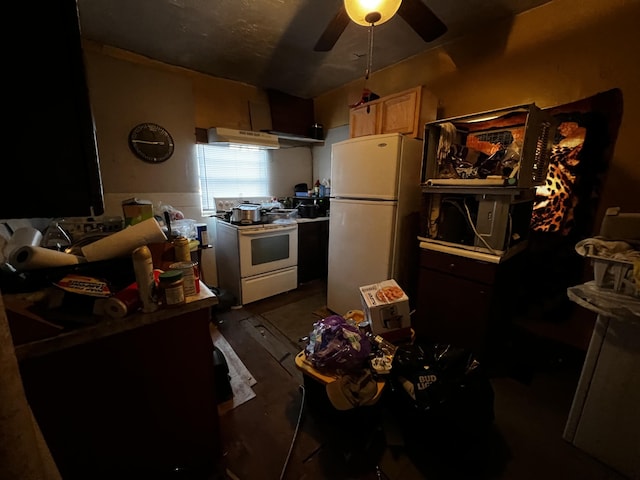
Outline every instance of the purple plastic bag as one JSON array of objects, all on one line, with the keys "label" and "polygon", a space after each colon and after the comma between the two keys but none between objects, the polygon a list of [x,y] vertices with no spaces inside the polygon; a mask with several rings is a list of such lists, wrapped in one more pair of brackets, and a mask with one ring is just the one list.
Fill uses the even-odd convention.
[{"label": "purple plastic bag", "polygon": [[366,366],[371,349],[370,341],[362,335],[356,326],[349,324],[341,315],[332,315],[315,323],[306,350],[307,358],[317,370],[348,371],[361,369]]}]

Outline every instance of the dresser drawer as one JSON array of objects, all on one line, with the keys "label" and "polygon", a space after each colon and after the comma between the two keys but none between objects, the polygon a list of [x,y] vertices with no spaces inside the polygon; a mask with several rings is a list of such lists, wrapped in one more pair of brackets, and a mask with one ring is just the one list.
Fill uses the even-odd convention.
[{"label": "dresser drawer", "polygon": [[421,268],[426,268],[453,275],[466,278],[478,282],[488,284],[492,284],[495,280],[498,265],[483,261],[446,253],[422,249],[420,251],[420,264]]}]

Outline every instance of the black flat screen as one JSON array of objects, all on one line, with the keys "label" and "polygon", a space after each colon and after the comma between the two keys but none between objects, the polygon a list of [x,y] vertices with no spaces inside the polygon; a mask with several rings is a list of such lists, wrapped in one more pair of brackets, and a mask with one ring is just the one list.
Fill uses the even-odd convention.
[{"label": "black flat screen", "polygon": [[3,16],[7,23],[15,25],[13,41],[6,45],[4,101],[6,133],[3,143],[5,147],[2,157],[2,185],[0,189],[0,219],[66,217],[101,215],[104,209],[102,187],[94,125],[90,104],[83,57],[77,7],[75,0],[39,0],[35,2],[11,2],[5,6]]}]

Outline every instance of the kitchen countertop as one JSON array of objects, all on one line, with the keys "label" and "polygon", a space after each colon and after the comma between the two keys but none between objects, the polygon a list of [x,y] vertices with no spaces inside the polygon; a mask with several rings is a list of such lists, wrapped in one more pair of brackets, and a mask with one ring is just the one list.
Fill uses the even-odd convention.
[{"label": "kitchen countertop", "polygon": [[299,223],[319,222],[320,221],[328,221],[329,217],[327,216],[323,216],[325,217],[307,218],[302,218],[300,217],[296,218],[296,222]]},{"label": "kitchen countertop", "polygon": [[[200,292],[196,295],[187,297],[187,304],[178,307],[166,308],[160,307],[157,311],[150,313],[135,313],[122,318],[114,319],[105,317],[95,324],[64,331],[58,335],[14,346],[18,361],[28,358],[35,357],[74,346],[86,343],[178,316],[187,313],[214,306],[218,303],[218,299],[204,283],[200,283]],[[19,313],[25,309],[23,294],[10,294],[2,296],[7,311],[15,311]]]},{"label": "kitchen countertop", "polygon": [[521,251],[526,247],[526,242],[522,242],[502,255],[494,255],[483,251],[478,247],[472,247],[466,248],[462,246],[455,246],[444,242],[432,241],[423,237],[418,236],[419,246],[422,249],[436,251],[459,256],[496,264],[502,263]]}]

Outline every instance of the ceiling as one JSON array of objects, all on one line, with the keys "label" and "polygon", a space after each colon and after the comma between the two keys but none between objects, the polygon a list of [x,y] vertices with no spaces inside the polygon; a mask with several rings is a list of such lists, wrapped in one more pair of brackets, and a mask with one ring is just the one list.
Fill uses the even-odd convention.
[{"label": "ceiling", "polygon": [[[77,0],[83,37],[99,43],[127,50],[161,62],[222,78],[242,82],[265,89],[272,89],[302,98],[312,98],[364,76],[367,67],[368,29],[351,22],[330,52],[315,52],[314,45],[339,8],[343,0]],[[429,43],[424,42],[399,15],[375,28],[372,72],[376,71],[469,33],[485,30],[522,12],[546,3],[551,0],[422,0],[449,28],[444,35]]]}]

